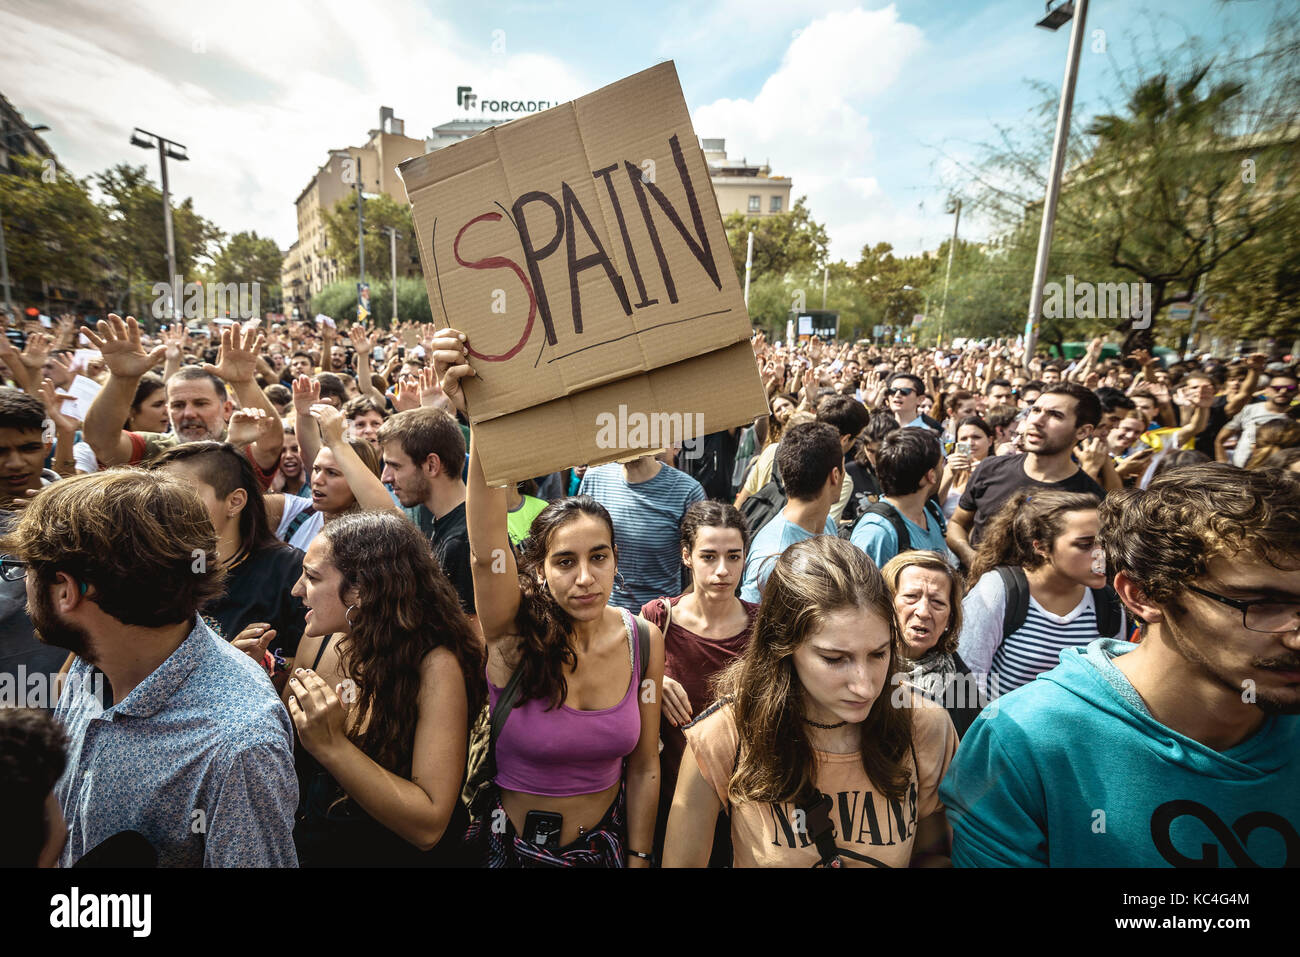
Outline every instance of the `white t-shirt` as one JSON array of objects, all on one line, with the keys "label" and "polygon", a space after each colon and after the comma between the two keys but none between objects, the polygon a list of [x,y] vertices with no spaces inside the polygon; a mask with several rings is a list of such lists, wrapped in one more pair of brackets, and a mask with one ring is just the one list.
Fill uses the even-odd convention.
[{"label": "white t-shirt", "polygon": [[285,534],[293,520],[298,514],[312,507],[312,499],[285,494],[283,498],[284,503],[282,516],[276,531],[276,536],[305,552],[308,546],[323,527],[324,514],[316,510],[301,523],[290,538],[285,539]]},{"label": "white t-shirt", "polygon": [[1267,402],[1248,404],[1232,419],[1226,424],[1225,429],[1239,431],[1239,437],[1232,454],[1232,463],[1238,467],[1244,468],[1254,448],[1257,429],[1260,424],[1275,418],[1279,419],[1286,418],[1284,414],[1271,410]]},{"label": "white t-shirt", "polygon": [[91,446],[86,441],[79,441],[74,444],[73,451],[76,470],[80,473],[93,473],[99,471],[99,463]]}]

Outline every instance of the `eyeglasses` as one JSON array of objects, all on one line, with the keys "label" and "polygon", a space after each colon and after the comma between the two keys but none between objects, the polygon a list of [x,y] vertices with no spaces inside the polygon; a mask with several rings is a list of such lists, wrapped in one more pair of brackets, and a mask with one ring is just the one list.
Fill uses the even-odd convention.
[{"label": "eyeglasses", "polygon": [[21,580],[26,577],[26,570],[28,563],[8,556],[0,556],[0,579],[11,582]]},{"label": "eyeglasses", "polygon": [[1243,615],[1243,625],[1248,630],[1264,633],[1285,633],[1300,629],[1300,602],[1279,602],[1266,599],[1252,600],[1233,599],[1213,593],[1193,585],[1187,584],[1190,590],[1220,603],[1240,610]]},{"label": "eyeglasses", "polygon": [[915,393],[916,390],[912,388],[903,388],[888,388],[885,394],[891,396],[895,395],[910,396]]},{"label": "eyeglasses", "polygon": [[1297,390],[1298,386],[1294,384],[1290,385],[1269,385],[1267,388],[1283,392],[1292,392]]}]

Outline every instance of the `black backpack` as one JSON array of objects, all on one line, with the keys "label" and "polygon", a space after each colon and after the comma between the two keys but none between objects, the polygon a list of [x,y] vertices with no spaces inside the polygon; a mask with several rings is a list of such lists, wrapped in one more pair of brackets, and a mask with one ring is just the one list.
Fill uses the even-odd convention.
[{"label": "black backpack", "polygon": [[740,509],[747,522],[752,537],[783,510],[787,502],[787,494],[774,461],[771,480],[741,504]]},{"label": "black backpack", "polygon": [[[882,498],[865,508],[861,514],[873,514],[883,516],[890,522],[896,533],[898,541],[898,554],[912,549],[910,536],[902,515],[893,505]],[[941,509],[933,499],[927,499],[924,504],[925,509],[930,518],[937,522],[941,534],[946,534],[946,522]]]},{"label": "black backpack", "polygon": [[[1027,617],[1030,593],[1028,581],[1023,568],[1016,566],[998,566],[996,570],[1003,583],[1007,597],[1004,613],[1003,628],[1003,641],[1018,630],[1024,623]],[[1109,585],[1092,589],[1099,636],[1110,638],[1120,629],[1122,622],[1122,608],[1117,593]]]}]

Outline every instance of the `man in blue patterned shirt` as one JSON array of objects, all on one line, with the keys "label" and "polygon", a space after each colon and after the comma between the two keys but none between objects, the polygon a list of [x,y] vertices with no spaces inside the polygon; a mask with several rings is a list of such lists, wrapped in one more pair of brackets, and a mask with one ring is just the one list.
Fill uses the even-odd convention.
[{"label": "man in blue patterned shirt", "polygon": [[[222,573],[216,550],[216,536],[203,503],[192,489],[164,473],[115,470],[64,479],[34,498],[0,546],[6,562],[24,569],[30,615],[41,639],[77,655],[55,712],[69,739],[67,769],[55,788],[69,831],[60,865],[69,866],[116,833],[133,829],[154,845],[160,866],[296,866],[292,830],[298,795],[290,720],[266,675],[250,658],[215,636],[196,614],[199,608],[222,590]],[[93,680],[97,667],[106,681]]]}]

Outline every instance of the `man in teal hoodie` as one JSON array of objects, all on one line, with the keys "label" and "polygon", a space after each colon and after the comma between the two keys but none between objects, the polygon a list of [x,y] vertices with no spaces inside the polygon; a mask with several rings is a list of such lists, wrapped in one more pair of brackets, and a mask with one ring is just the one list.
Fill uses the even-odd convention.
[{"label": "man in teal hoodie", "polygon": [[1220,462],[1172,470],[1145,489],[1112,493],[1101,506],[1101,538],[1120,598],[1145,623],[1140,644],[1103,639],[1062,653],[1060,665],[987,708],[965,736],[939,791],[954,830],[954,866],[1267,867],[1300,866],[1300,480],[1281,470],[1245,471]]}]

